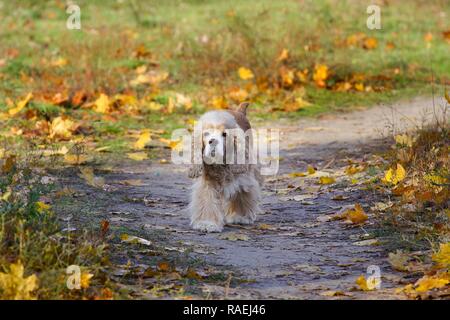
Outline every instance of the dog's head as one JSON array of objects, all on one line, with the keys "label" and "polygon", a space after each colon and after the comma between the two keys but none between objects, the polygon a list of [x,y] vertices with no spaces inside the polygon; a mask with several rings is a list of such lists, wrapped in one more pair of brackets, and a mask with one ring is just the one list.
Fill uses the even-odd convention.
[{"label": "dog's head", "polygon": [[[190,171],[189,177],[197,177],[201,174],[204,165],[228,165],[227,150],[235,152],[236,150],[235,142],[233,138],[234,130],[247,130],[250,126],[245,116],[245,112],[248,104],[240,106],[239,110],[218,110],[205,113],[199,120],[194,130],[194,143],[193,147],[199,149],[201,143],[201,163],[194,164]],[[237,170],[237,165],[231,164],[231,167]],[[200,135],[196,140],[195,134]]]},{"label": "dog's head", "polygon": [[203,163],[208,165],[221,164],[226,164],[227,138],[230,129],[240,129],[234,117],[228,111],[212,111],[203,115],[200,119],[198,125],[198,132],[201,132],[202,150],[202,155]]}]

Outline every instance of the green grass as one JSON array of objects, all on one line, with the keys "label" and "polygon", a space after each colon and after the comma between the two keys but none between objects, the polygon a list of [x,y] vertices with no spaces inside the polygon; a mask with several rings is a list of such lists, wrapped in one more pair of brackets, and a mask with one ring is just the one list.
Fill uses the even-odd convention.
[{"label": "green grass", "polygon": [[[148,128],[161,128],[167,131],[162,135],[167,138],[171,130],[186,125],[185,121],[210,108],[214,97],[223,96],[228,104],[239,103],[230,94],[231,88],[242,88],[250,91],[247,99],[253,102],[252,117],[266,119],[308,117],[330,112],[340,112],[358,107],[388,102],[411,96],[429,94],[431,74],[439,87],[447,82],[450,73],[449,44],[444,38],[442,32],[450,29],[450,24],[442,13],[448,11],[445,0],[430,3],[417,0],[406,3],[397,0],[381,7],[382,30],[368,30],[366,26],[366,3],[362,1],[336,1],[330,0],[308,1],[183,1],[179,0],[106,2],[85,0],[77,2],[81,8],[82,30],[68,30],[65,25],[68,16],[61,2],[7,1],[0,10],[0,56],[6,58],[0,66],[0,112],[8,110],[7,99],[16,101],[32,91],[35,97],[28,107],[38,111],[38,118],[50,120],[59,114],[65,114],[76,119],[82,119],[83,125],[92,128],[97,141],[109,140],[116,150],[123,150],[121,137],[129,130]],[[65,93],[71,96],[81,90],[85,91],[89,102],[93,102],[102,91],[110,96],[120,93],[126,93],[167,105],[171,92],[183,93],[192,99],[195,108],[188,112],[176,110],[175,115],[141,109],[139,116],[123,112],[114,120],[94,115],[84,108],[53,106],[50,98],[57,93]],[[169,71],[169,78],[156,88],[148,85],[133,87],[129,82],[136,77],[135,68],[145,65],[151,70]],[[293,91],[305,86],[305,99],[312,104],[297,111],[273,111],[273,106],[282,107],[285,100]],[[281,66],[294,71],[309,69],[307,84],[296,83],[287,87],[280,84],[280,71]],[[357,74],[363,75],[361,82],[372,90],[365,92],[350,91],[338,92],[332,86],[341,81],[350,81]],[[311,77],[316,64],[326,64],[330,71],[326,89],[317,87]],[[346,45],[347,38],[359,34],[377,39],[378,46],[371,50],[363,49],[361,41],[352,46]],[[37,119],[25,120],[21,116],[4,122],[6,128],[14,126],[31,130]],[[247,67],[253,71],[255,78],[249,81],[240,80],[236,72],[239,67]],[[289,50],[289,58],[281,63],[276,60],[283,48]],[[60,57],[66,59],[68,64],[57,68],[51,64]],[[428,46],[423,37],[430,32],[434,37]]]}]

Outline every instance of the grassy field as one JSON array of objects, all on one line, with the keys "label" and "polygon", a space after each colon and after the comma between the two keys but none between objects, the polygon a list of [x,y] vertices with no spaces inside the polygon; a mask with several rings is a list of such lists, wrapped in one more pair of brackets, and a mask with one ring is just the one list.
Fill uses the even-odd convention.
[{"label": "grassy field", "polygon": [[[6,111],[14,106],[29,93],[34,95],[23,112],[15,116],[0,115],[4,130],[12,127],[15,134],[22,129],[27,139],[49,135],[46,123],[61,115],[73,118],[80,126],[77,132],[94,133],[101,140],[110,140],[110,135],[118,139],[109,146],[121,150],[126,144],[128,130],[151,128],[170,130],[175,127],[185,126],[196,114],[208,108],[221,108],[247,100],[253,102],[254,117],[269,118],[312,116],[326,112],[335,112],[415,95],[431,94],[430,83],[434,80],[438,94],[443,93],[442,86],[449,82],[450,64],[448,57],[449,44],[448,1],[410,1],[407,6],[401,1],[390,1],[381,5],[381,30],[369,30],[366,26],[366,1],[108,1],[78,1],[81,11],[81,30],[66,29],[67,12],[63,1],[9,1],[2,4],[0,26],[0,110]],[[106,110],[96,112],[95,102],[103,92],[108,98]],[[239,76],[240,67],[249,72],[247,76]]]}]

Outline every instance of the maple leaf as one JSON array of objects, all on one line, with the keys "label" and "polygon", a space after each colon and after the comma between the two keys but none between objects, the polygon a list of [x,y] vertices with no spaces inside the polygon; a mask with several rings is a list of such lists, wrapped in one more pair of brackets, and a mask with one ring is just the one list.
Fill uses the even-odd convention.
[{"label": "maple leaf", "polygon": [[101,93],[99,97],[94,103],[94,111],[98,112],[99,113],[106,113],[110,112],[110,101],[109,97],[105,94]]},{"label": "maple leaf", "polygon": [[391,265],[395,270],[402,271],[408,271],[407,263],[409,259],[409,256],[400,250],[398,250],[394,253],[389,253],[388,258],[388,260]]},{"label": "maple leaf", "polygon": [[75,124],[73,121],[63,116],[60,116],[53,119],[51,124],[50,127],[50,132],[49,137],[53,139],[54,138],[58,138],[64,140],[70,139],[71,135],[72,137],[72,132],[74,128]]},{"label": "maple leaf", "polygon": [[143,130],[140,134],[138,139],[134,144],[134,148],[139,150],[144,149],[146,144],[150,141],[151,141],[151,135],[149,130]]},{"label": "maple leaf", "polygon": [[279,56],[278,55],[277,61],[280,62],[285,60],[289,58],[289,50],[287,49],[283,49]]},{"label": "maple leaf", "polygon": [[439,267],[445,268],[449,268],[450,266],[450,242],[443,244],[445,243],[440,244],[440,248],[438,252],[433,254],[432,257],[433,261],[437,263]]},{"label": "maple leaf", "polygon": [[370,37],[366,37],[368,38],[364,39],[363,46],[363,48],[369,50],[374,49],[378,46],[378,42],[376,38]]},{"label": "maple leaf", "polygon": [[415,289],[416,292],[426,292],[433,289],[437,288],[441,288],[447,285],[450,281],[448,278],[441,278],[437,275],[435,276],[425,276],[418,280],[415,284],[416,288]]},{"label": "maple leaf", "polygon": [[319,183],[325,185],[331,184],[335,183],[335,179],[334,177],[322,176],[323,177],[319,177]]},{"label": "maple leaf", "polygon": [[253,72],[249,69],[244,67],[240,67],[238,70],[238,74],[241,79],[246,80],[252,79],[254,76]]},{"label": "maple leaf", "polygon": [[342,215],[342,217],[347,219],[347,221],[348,221],[355,224],[360,224],[366,221],[368,218],[367,214],[364,211],[361,205],[359,204],[355,204],[354,209],[349,209],[345,211]]},{"label": "maple leaf", "polygon": [[81,288],[86,289],[90,286],[90,281],[91,279],[94,275],[90,273],[84,272],[82,272],[80,278],[80,284]]},{"label": "maple leaf", "polygon": [[1,296],[3,299],[24,300],[33,300],[37,298],[32,294],[38,287],[38,280],[36,275],[32,275],[24,278],[24,267],[20,261],[16,263],[10,265],[10,271],[7,273],[0,273],[0,288],[2,292]]},{"label": "maple leaf", "polygon": [[318,64],[320,65],[316,65],[314,71],[313,75],[313,79],[317,86],[321,87],[325,87],[325,80],[328,78],[329,74],[329,70],[327,66],[322,64]]},{"label": "maple leaf", "polygon": [[366,291],[370,291],[374,289],[370,289],[367,285],[367,281],[363,275],[360,275],[356,280],[355,282],[358,286],[360,290]]},{"label": "maple leaf", "polygon": [[406,175],[406,171],[401,164],[398,163],[396,169],[397,170],[394,170],[391,168],[387,171],[385,173],[384,181],[390,183],[394,185],[398,184],[399,182],[405,179]]}]

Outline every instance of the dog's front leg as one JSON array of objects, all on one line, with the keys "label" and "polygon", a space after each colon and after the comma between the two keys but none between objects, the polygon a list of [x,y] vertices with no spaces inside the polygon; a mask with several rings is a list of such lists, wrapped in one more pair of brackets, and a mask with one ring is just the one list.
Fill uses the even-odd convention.
[{"label": "dog's front leg", "polygon": [[208,232],[221,232],[224,224],[224,216],[222,200],[220,194],[213,186],[203,179],[199,179],[195,183],[193,187],[192,197],[190,206],[191,220],[191,226],[195,229]]}]

